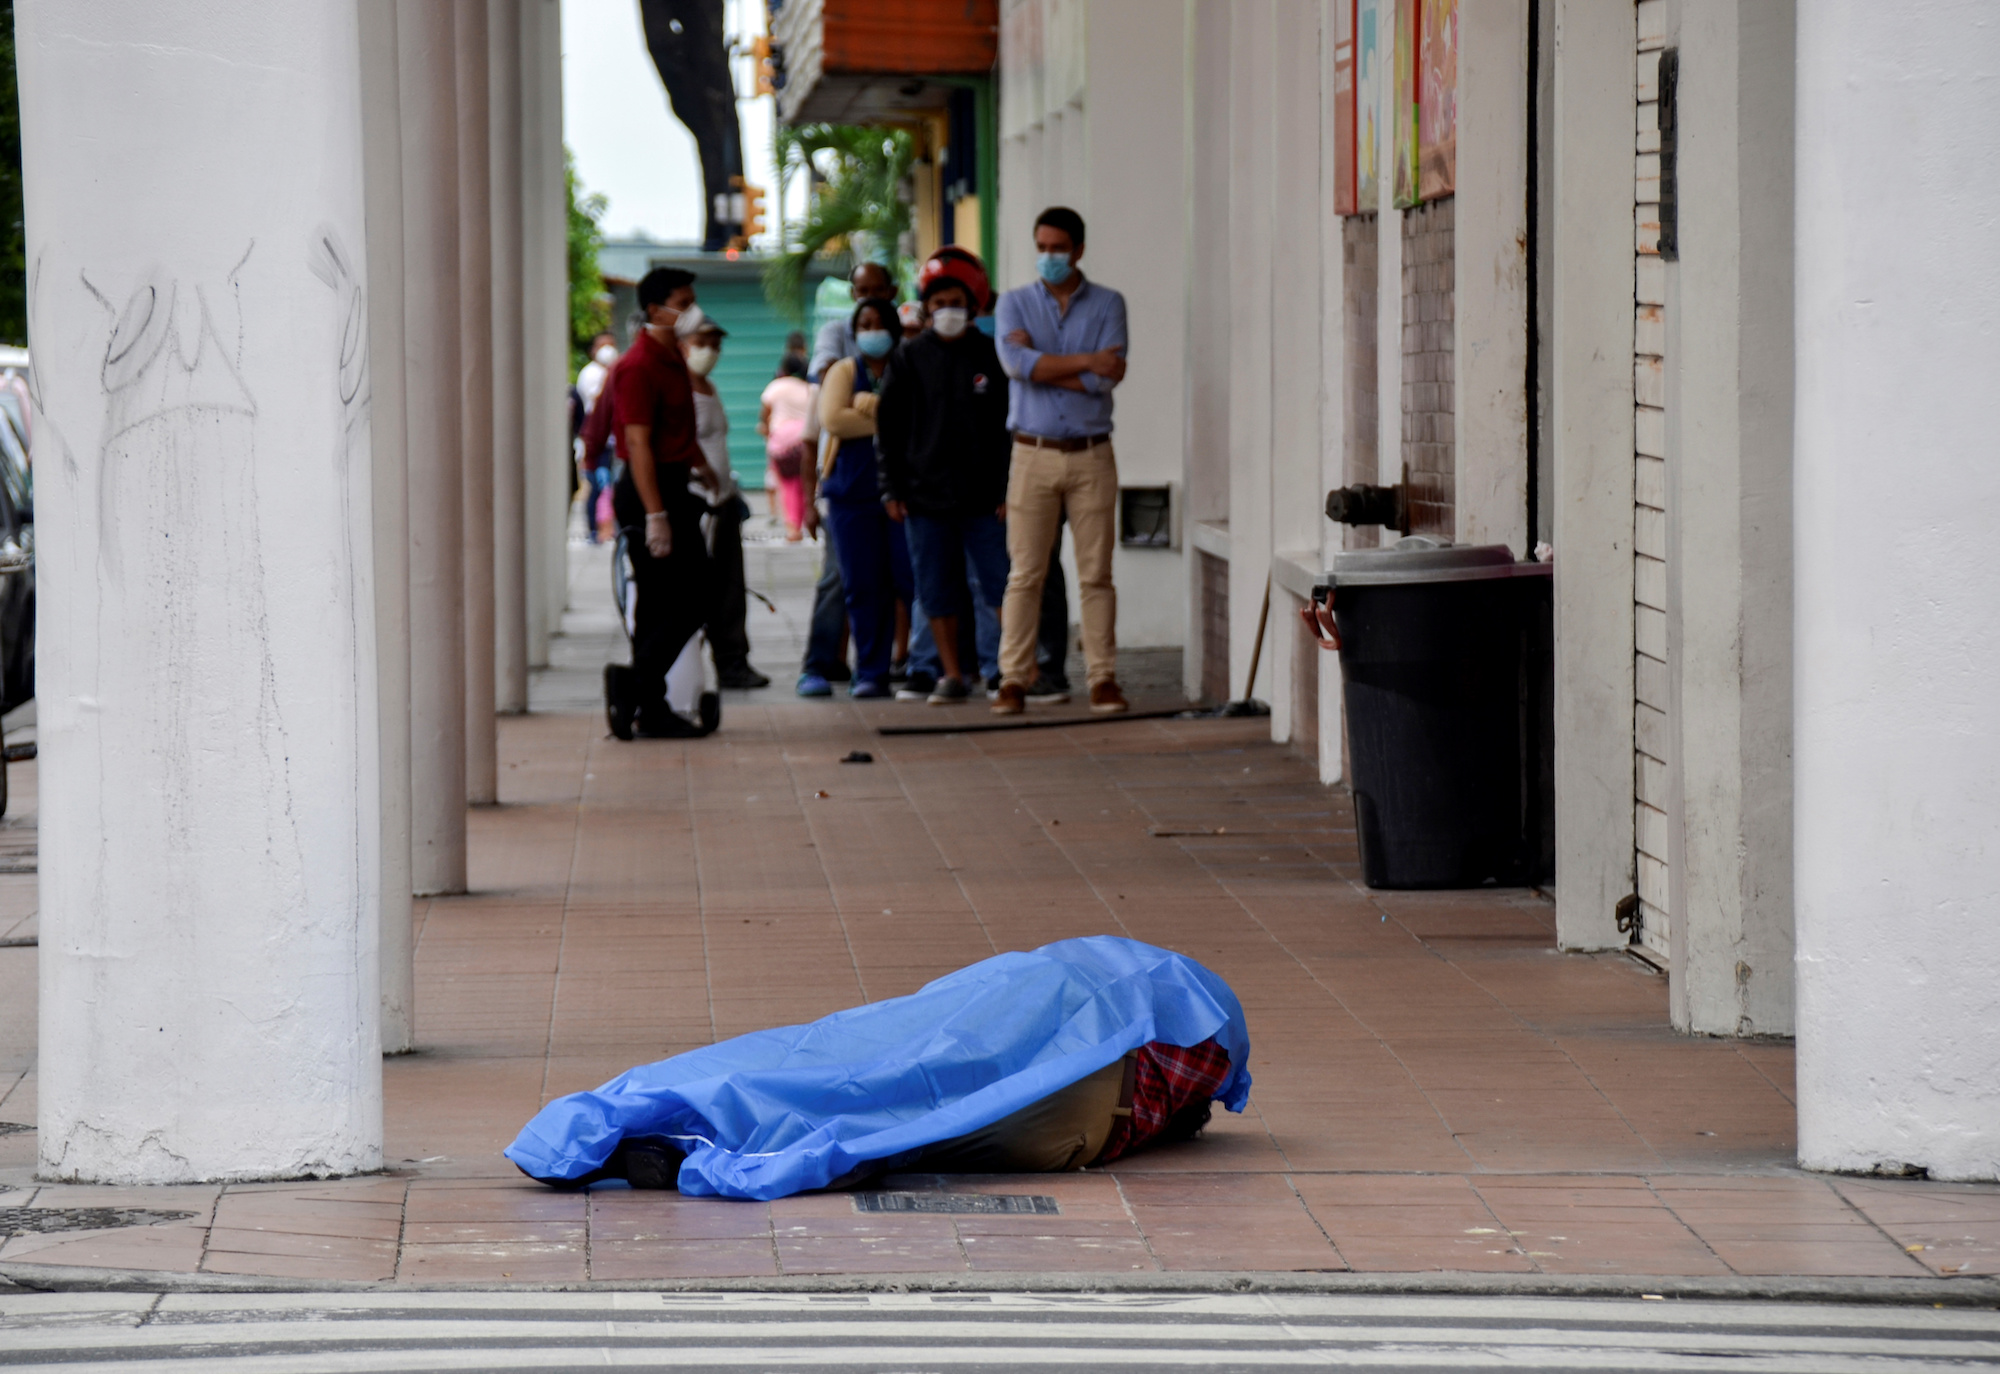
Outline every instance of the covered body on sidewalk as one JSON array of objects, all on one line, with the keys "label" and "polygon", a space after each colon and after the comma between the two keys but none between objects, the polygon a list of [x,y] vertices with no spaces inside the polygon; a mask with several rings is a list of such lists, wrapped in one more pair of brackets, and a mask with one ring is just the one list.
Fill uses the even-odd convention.
[{"label": "covered body on sidewalk", "polygon": [[677,1179],[683,1194],[767,1200],[838,1183],[875,1165],[880,1173],[940,1142],[957,1140],[1057,1094],[1151,1044],[1191,1048],[1213,1040],[1229,1064],[1212,1096],[1232,1111],[1243,1111],[1250,1088],[1247,1028],[1239,1000],[1221,978],[1188,957],[1120,937],[1092,936],[995,956],[930,983],[916,993],[839,1012],[812,1023],[755,1032],[626,1072],[598,1089],[556,1099],[531,1120],[505,1155],[532,1177],[560,1185],[600,1170],[627,1137],[661,1138],[687,1154]]}]

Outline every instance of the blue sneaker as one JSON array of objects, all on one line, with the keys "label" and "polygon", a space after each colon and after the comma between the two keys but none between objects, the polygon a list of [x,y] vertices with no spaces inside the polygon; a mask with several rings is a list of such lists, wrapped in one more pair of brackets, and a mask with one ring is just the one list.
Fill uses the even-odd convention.
[{"label": "blue sneaker", "polygon": [[854,699],[887,699],[893,695],[892,689],[886,682],[868,679],[856,679],[850,689],[850,697]]},{"label": "blue sneaker", "polygon": [[798,679],[796,689],[798,695],[802,697],[823,698],[832,696],[832,687],[827,678],[812,672],[803,672]]}]

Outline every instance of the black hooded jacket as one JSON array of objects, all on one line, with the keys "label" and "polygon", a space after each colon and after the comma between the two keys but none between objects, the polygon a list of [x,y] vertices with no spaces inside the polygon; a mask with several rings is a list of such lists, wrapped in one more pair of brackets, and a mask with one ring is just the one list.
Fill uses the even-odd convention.
[{"label": "black hooded jacket", "polygon": [[891,357],[881,382],[877,416],[878,465],[883,498],[902,502],[917,515],[944,517],[994,513],[1005,503],[1012,441],[1007,429],[1008,385],[993,341],[980,331],[970,330],[949,344],[929,330],[902,344]]}]

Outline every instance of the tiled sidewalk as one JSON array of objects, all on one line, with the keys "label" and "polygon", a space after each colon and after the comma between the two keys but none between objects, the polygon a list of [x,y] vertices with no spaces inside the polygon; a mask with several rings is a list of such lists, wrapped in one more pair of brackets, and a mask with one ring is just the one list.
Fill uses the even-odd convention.
[{"label": "tiled sidewalk", "polygon": [[[2000,1188],[1807,1176],[1794,1169],[1789,1046],[1680,1038],[1668,1030],[1664,980],[1627,956],[1556,953],[1550,906],[1534,893],[1373,894],[1359,885],[1349,807],[1250,721],[1134,721],[1042,731],[879,738],[846,702],[801,702],[776,688],[732,703],[721,734],[705,742],[617,744],[584,709],[511,719],[502,729],[503,806],[473,815],[475,894],[420,905],[420,1052],[387,1063],[389,1176],[321,1183],[126,1190],[32,1185],[33,1134],[0,1135],[0,1207],[142,1206],[191,1214],[153,1227],[14,1237],[0,1262],[365,1281],[621,1282],[791,1275],[1436,1270],[1533,1274],[1922,1276],[2000,1273]],[[898,994],[991,953],[1099,931],[1120,933],[1194,954],[1229,980],[1246,1003],[1255,1047],[1252,1105],[1192,1142],[1077,1175],[909,1181],[903,1187],[1048,1195],[1057,1215],[864,1215],[845,1194],[749,1204],[625,1192],[560,1195],[522,1179],[497,1152],[544,1100],[712,1039]],[[32,949],[0,949],[0,1121],[32,1122],[32,1100]],[[837,762],[860,747],[873,765]]]}]

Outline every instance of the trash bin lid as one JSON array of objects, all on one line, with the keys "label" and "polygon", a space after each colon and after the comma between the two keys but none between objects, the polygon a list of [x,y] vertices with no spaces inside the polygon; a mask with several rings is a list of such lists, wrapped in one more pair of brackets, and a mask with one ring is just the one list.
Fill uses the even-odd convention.
[{"label": "trash bin lid", "polygon": [[1547,572],[1548,564],[1519,563],[1508,545],[1457,546],[1426,536],[1410,536],[1389,547],[1336,553],[1329,580],[1336,586],[1354,586],[1484,580]]}]

